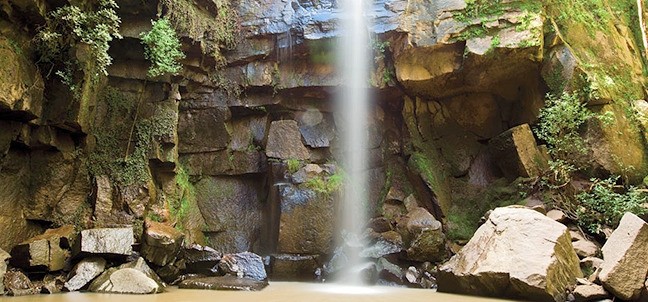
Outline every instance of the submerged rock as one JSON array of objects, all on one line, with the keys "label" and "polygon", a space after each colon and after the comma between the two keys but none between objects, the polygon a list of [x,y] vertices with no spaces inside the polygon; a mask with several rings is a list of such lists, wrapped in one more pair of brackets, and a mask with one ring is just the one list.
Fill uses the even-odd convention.
[{"label": "submerged rock", "polygon": [[268,282],[264,280],[263,281],[246,278],[240,278],[233,276],[217,276],[215,277],[205,277],[188,279],[181,282],[180,281],[179,288],[192,289],[224,290],[254,291],[259,291],[265,288],[268,284]]},{"label": "submerged rock", "polygon": [[260,281],[267,279],[267,276],[262,258],[256,254],[248,252],[241,253],[224,255],[218,266],[221,272],[225,274],[229,274],[237,276],[240,278],[247,278]]},{"label": "submerged rock", "polygon": [[439,268],[438,283],[439,291],[478,295],[518,298],[544,301],[548,300],[565,301],[567,289],[575,284],[578,277],[582,277],[578,258],[572,247],[569,232],[565,226],[533,210],[520,208],[497,208],[489,216],[487,222],[478,229],[474,236],[462,250]]},{"label": "submerged rock", "polygon": [[75,291],[81,289],[91,281],[105,270],[106,264],[106,260],[102,258],[98,257],[90,257],[84,259],[77,263],[71,272],[67,281],[64,286],[69,291]]},{"label": "submerged rock", "polygon": [[138,260],[124,264],[118,267],[109,269],[102,274],[90,284],[88,289],[93,292],[106,293],[141,294],[150,294],[163,292],[165,285],[155,273],[147,265],[143,258],[139,258]]},{"label": "submerged rock", "polygon": [[631,213],[626,213],[622,218],[617,228],[612,234],[602,248],[604,262],[601,266],[599,277],[604,287],[617,297],[623,300],[630,300],[638,298],[640,294],[648,273],[648,225],[642,219]]}]

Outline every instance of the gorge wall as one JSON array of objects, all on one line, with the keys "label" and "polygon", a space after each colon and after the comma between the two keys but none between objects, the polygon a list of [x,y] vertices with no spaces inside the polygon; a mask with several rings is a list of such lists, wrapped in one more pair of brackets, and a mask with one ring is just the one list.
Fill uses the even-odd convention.
[{"label": "gorge wall", "polygon": [[[336,75],[335,48],[339,15],[335,1],[321,0],[206,0],[116,1],[120,38],[109,41],[110,66],[95,79],[84,67],[71,71],[71,80],[57,73],[67,65],[45,61],[35,39],[58,7],[90,5],[84,1],[9,0],[0,4],[0,225],[6,229],[0,239],[0,248],[7,250],[48,228],[68,224],[83,228],[135,225],[138,238],[145,218],[163,222],[182,230],[189,240],[229,253],[249,251],[272,256],[272,272],[276,278],[314,278],[316,270],[334,254],[336,199],[344,174],[335,157],[344,123],[335,114]],[[582,177],[618,175],[638,185],[648,173],[645,128],[636,117],[646,113],[645,90],[646,50],[642,40],[635,1],[550,1],[378,0],[373,5],[374,64],[368,86],[373,96],[368,146],[370,160],[368,196],[373,240],[394,243],[401,254],[390,262],[417,263],[443,261],[472,235],[485,211],[498,206],[526,202],[518,193],[529,191],[513,180],[542,176],[548,157],[525,124],[535,125],[547,93],[586,91],[589,110],[608,117],[605,123],[593,118],[582,133],[591,151]],[[151,22],[161,16],[169,18],[180,36],[185,56],[180,74],[151,77],[140,35],[151,29]],[[62,57],[88,67],[88,41],[78,41]],[[443,225],[429,235],[417,231],[415,217],[427,227],[438,220]]]}]

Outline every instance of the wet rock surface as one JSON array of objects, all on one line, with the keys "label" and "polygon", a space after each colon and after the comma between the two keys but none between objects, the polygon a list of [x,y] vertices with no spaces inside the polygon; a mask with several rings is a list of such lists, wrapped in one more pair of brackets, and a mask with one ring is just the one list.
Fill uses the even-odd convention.
[{"label": "wet rock surface", "polygon": [[222,254],[210,247],[196,244],[192,244],[187,247],[184,247],[181,251],[180,256],[185,263],[187,273],[211,275],[216,274],[218,270],[218,264],[222,258]]},{"label": "wet rock surface", "polygon": [[257,291],[264,289],[269,283],[265,280],[261,281],[247,278],[241,278],[234,276],[217,276],[213,277],[193,278],[179,282],[179,288],[194,289],[221,290]]},{"label": "wet rock surface", "polygon": [[260,281],[267,279],[267,275],[262,258],[256,254],[248,252],[242,252],[244,253],[230,254],[225,254],[218,265],[220,272],[227,274],[236,276],[240,278],[247,278]]}]

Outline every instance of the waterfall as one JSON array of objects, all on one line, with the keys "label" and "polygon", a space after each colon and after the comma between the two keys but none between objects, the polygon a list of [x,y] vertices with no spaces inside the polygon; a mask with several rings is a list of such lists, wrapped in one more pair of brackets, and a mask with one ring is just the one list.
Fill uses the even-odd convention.
[{"label": "waterfall", "polygon": [[366,11],[370,4],[363,0],[340,0],[341,18],[341,35],[337,54],[341,80],[340,91],[338,95],[337,106],[338,113],[343,122],[340,133],[340,146],[343,168],[347,175],[340,207],[340,227],[343,231],[343,240],[354,248],[346,255],[349,261],[341,275],[340,281],[350,285],[362,285],[361,267],[362,258],[358,255],[363,247],[361,240],[363,229],[367,221],[366,207],[368,203],[367,196],[367,182],[366,173],[368,157],[368,125],[369,97],[368,93],[369,67],[371,61],[369,27]]}]

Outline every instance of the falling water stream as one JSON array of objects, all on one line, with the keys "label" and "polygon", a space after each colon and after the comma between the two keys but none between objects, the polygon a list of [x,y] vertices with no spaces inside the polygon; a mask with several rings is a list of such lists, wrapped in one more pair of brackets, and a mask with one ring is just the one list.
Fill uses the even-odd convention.
[{"label": "falling water stream", "polygon": [[339,68],[341,72],[341,90],[338,95],[337,110],[343,121],[343,126],[341,130],[341,144],[340,149],[343,167],[347,176],[340,205],[340,226],[343,232],[343,237],[340,241],[355,248],[347,252],[348,264],[340,275],[340,282],[353,285],[362,285],[362,279],[360,269],[362,259],[358,256],[362,248],[361,235],[363,226],[366,222],[366,207],[367,201],[366,190],[367,186],[366,171],[368,156],[367,144],[369,100],[367,85],[369,77],[369,62],[370,58],[369,37],[369,23],[366,12],[368,5],[364,0],[343,0],[338,2],[341,9],[341,35],[337,53]]}]

